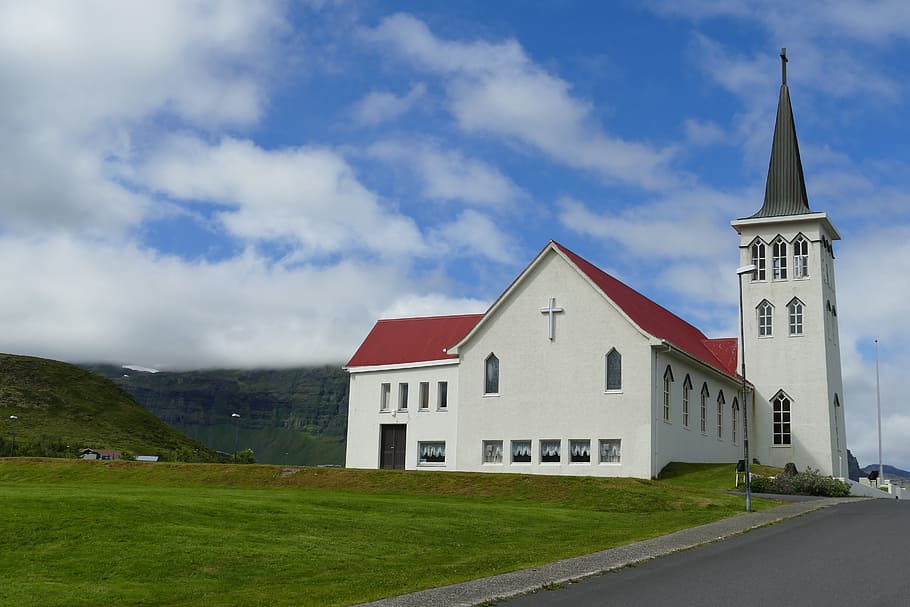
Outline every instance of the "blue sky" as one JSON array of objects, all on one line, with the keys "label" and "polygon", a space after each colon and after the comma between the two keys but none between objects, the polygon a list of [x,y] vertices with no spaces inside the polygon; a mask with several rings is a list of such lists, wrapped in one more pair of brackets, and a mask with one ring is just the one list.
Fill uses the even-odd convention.
[{"label": "blue sky", "polygon": [[788,47],[788,75],[812,210],[827,212],[844,237],[835,250],[849,443],[864,464],[876,460],[872,339],[880,338],[886,459],[910,469],[910,418],[898,378],[910,362],[906,315],[910,259],[910,129],[907,125],[910,9],[904,2],[584,2],[0,2],[0,274],[6,287],[0,300],[0,350],[75,361],[104,360],[162,368],[293,365],[345,361],[378,317],[483,311],[550,239],[556,239],[714,336],[735,335],[737,238],[729,223],[761,207],[780,78],[779,48]]}]

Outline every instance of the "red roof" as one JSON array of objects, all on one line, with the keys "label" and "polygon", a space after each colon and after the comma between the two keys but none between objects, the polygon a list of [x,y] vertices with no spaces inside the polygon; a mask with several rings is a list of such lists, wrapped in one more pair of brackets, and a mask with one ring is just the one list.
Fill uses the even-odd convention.
[{"label": "red roof", "polygon": [[736,350],[734,344],[733,357],[729,357],[729,351],[717,343],[727,340],[710,340],[698,329],[561,245],[553,241],[553,245],[564,254],[641,328],[648,333],[668,343],[710,366],[730,375],[736,376]]},{"label": "red roof", "polygon": [[426,317],[383,320],[378,321],[352,358],[345,367],[358,367],[399,364],[445,360],[458,358],[446,353],[445,349],[459,342],[477,323],[483,317],[483,313],[467,315]]},{"label": "red roof", "polygon": [[706,340],[705,345],[731,374],[736,374],[738,359],[738,338],[717,338]]}]

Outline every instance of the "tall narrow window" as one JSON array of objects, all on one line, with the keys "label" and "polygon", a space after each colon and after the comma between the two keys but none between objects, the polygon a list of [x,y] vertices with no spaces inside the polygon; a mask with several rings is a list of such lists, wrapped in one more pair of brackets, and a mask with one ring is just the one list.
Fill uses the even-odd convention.
[{"label": "tall narrow window", "polygon": [[622,389],[622,358],[620,353],[615,349],[611,349],[606,356],[606,391],[618,391]]},{"label": "tall narrow window", "polygon": [[722,440],[723,436],[723,411],[725,403],[725,399],[722,391],[720,391],[717,398],[716,423],[717,438]]},{"label": "tall narrow window", "polygon": [[835,393],[833,402],[834,406],[834,416],[835,428],[836,444],[836,448],[839,453],[839,431],[838,414],[838,410],[840,406],[839,399],[838,395]]},{"label": "tall narrow window", "polygon": [[731,433],[732,441],[735,445],[737,441],[737,427],[739,414],[740,410],[739,405],[737,398],[734,398],[732,407],[731,422]]},{"label": "tall narrow window", "polygon": [[768,337],[772,336],[772,329],[773,307],[766,299],[759,304],[757,309],[758,315],[758,335],[761,337]]},{"label": "tall narrow window", "polygon": [[672,368],[668,365],[665,372],[664,377],[663,408],[663,420],[669,422],[670,420],[671,385],[673,381]]},{"label": "tall narrow window", "polygon": [[788,396],[781,391],[772,401],[773,415],[773,445],[778,446],[789,446],[791,442],[791,402]]},{"label": "tall narrow window", "polygon": [[682,422],[684,427],[689,428],[689,412],[690,394],[692,387],[691,381],[689,375],[686,375],[683,385],[682,400]]},{"label": "tall narrow window", "polygon": [[787,243],[782,237],[778,237],[774,242],[772,246],[773,262],[773,279],[778,280],[783,280],[787,278]]},{"label": "tall narrow window", "polygon": [[808,241],[804,236],[800,236],[793,242],[793,267],[794,279],[806,278],[809,276],[808,267]]},{"label": "tall narrow window", "polygon": [[388,411],[390,406],[391,383],[382,383],[380,389],[380,411]]},{"label": "tall narrow window", "polygon": [[788,306],[789,328],[789,335],[794,336],[803,335],[803,311],[804,307],[801,301],[793,299]]},{"label": "tall narrow window", "polygon": [[398,406],[399,410],[408,410],[408,383],[399,383],[399,401]]},{"label": "tall narrow window", "polygon": [[485,386],[484,390],[485,394],[499,394],[499,359],[492,353],[485,359]]},{"label": "tall narrow window", "polygon": [[446,381],[438,381],[437,396],[437,408],[442,410],[447,409],[448,393],[447,389],[448,385]]},{"label": "tall narrow window", "polygon": [[709,396],[709,392],[706,382],[701,389],[700,402],[700,429],[701,433],[706,434],[707,403]]},{"label": "tall narrow window", "polygon": [[419,409],[424,410],[429,410],[429,382],[419,382],[419,388],[418,393]]},{"label": "tall narrow window", "polygon": [[756,269],[753,273],[753,280],[766,280],[766,247],[764,243],[759,240],[754,243],[751,248],[752,258],[752,264],[756,266]]}]

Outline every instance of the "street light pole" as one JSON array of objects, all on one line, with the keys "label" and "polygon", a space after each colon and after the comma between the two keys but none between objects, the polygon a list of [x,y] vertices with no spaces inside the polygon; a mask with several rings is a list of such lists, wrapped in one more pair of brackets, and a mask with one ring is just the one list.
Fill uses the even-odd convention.
[{"label": "street light pole", "polygon": [[232,417],[235,421],[235,445],[234,454],[235,460],[238,452],[239,438],[239,430],[240,414],[236,413],[232,413]]},{"label": "street light pole", "polygon": [[752,512],[751,497],[751,488],[749,442],[748,417],[748,410],[746,393],[747,389],[744,334],[744,317],[742,280],[744,275],[753,273],[758,268],[753,263],[737,269],[739,288],[740,332],[740,345],[742,390],[743,430],[745,489],[745,506],[746,512]]},{"label": "street light pole", "polygon": [[12,432],[11,449],[10,456],[13,457],[15,452],[15,443],[16,425],[18,418],[16,415],[11,415],[10,417],[12,424]]},{"label": "street light pole", "polygon": [[878,345],[878,339],[874,339],[875,363],[876,392],[877,414],[878,444],[879,474],[878,483],[884,483],[882,448],[881,413],[880,395],[879,374]]}]

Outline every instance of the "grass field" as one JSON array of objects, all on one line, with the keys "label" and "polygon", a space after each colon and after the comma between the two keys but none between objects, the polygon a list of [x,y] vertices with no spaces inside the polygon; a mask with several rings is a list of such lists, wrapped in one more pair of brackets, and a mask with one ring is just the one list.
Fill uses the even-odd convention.
[{"label": "grass field", "polygon": [[[732,466],[678,465],[661,481],[487,474],[432,473],[305,468],[23,459],[0,459],[0,604],[17,606],[188,605],[345,605],[522,568],[619,545],[719,519],[742,511],[743,499],[723,493],[733,482]],[[757,508],[770,504],[756,500]]]}]

